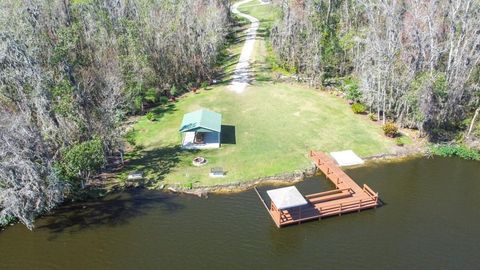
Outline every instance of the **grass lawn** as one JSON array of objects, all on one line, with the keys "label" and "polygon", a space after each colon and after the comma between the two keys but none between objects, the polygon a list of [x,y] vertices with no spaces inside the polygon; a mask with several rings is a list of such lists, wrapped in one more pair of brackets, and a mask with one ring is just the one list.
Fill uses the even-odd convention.
[{"label": "grass lawn", "polygon": [[[140,169],[147,173],[148,178],[167,184],[186,185],[192,182],[194,186],[212,185],[250,180],[254,178],[299,170],[308,167],[310,162],[306,155],[310,149],[329,151],[352,149],[361,156],[365,156],[387,152],[394,142],[384,138],[380,127],[353,113],[344,101],[336,97],[298,85],[262,83],[248,88],[246,92],[240,95],[229,91],[225,85],[208,90],[203,90],[195,94],[187,94],[176,103],[154,109],[159,120],[152,122],[143,117],[134,125],[136,142],[144,148],[137,156],[131,158],[129,170]],[[184,114],[203,107],[223,114],[223,125],[235,126],[234,139],[231,131],[229,144],[223,144],[219,150],[183,151],[179,149],[181,138],[178,129]],[[222,167],[229,172],[225,178],[208,178],[209,169],[216,166]],[[202,167],[195,167],[191,165],[192,158],[201,155],[208,159],[208,164]]]},{"label": "grass lawn", "polygon": [[[225,84],[183,96],[178,102],[160,106],[151,110],[157,115],[157,121],[151,122],[142,116],[134,126],[134,136],[136,143],[142,150],[134,151],[127,154],[128,163],[121,178],[125,179],[127,173],[134,170],[143,170],[147,178],[159,185],[164,184],[190,186],[204,186],[231,183],[251,180],[255,178],[302,170],[310,166],[310,161],[307,157],[308,151],[312,149],[328,152],[351,149],[361,156],[366,156],[388,152],[394,144],[393,140],[386,139],[382,134],[381,127],[360,116],[354,114],[343,99],[298,84],[274,83],[267,78],[272,76],[266,60],[269,54],[264,38],[278,14],[279,10],[270,5],[258,5],[256,0],[239,8],[243,12],[250,13],[261,21],[259,32],[254,54],[254,66],[257,82],[247,88],[246,92],[239,94],[229,91]],[[181,136],[178,130],[184,114],[203,107],[223,114],[223,125],[230,126],[226,141],[220,149],[196,151],[180,150]],[[223,61],[225,73],[224,80],[228,80],[235,65],[242,45],[242,31],[249,25],[242,21],[236,29],[232,44],[226,51],[230,56]],[[208,174],[211,167],[222,167],[228,172],[226,178],[210,178]],[[208,160],[208,164],[202,167],[194,167],[191,163],[195,156],[203,156]]]}]

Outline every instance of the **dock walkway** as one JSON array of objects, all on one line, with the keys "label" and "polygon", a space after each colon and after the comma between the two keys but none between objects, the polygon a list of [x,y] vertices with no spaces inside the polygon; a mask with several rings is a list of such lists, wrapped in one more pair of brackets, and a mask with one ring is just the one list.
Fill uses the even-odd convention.
[{"label": "dock walkway", "polygon": [[310,151],[309,155],[317,167],[326,177],[330,181],[335,185],[336,189],[324,192],[306,195],[307,204],[297,208],[278,210],[273,203],[268,211],[278,227],[282,227],[287,225],[296,224],[309,220],[318,219],[329,216],[339,215],[350,212],[358,211],[369,208],[375,208],[378,204],[378,194],[365,184],[361,187],[355,182],[344,172],[339,167],[332,158],[322,152]]}]

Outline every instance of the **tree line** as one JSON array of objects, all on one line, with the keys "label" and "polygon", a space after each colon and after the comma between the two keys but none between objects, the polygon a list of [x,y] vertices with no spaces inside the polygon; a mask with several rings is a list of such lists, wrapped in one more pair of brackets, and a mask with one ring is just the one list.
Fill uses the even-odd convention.
[{"label": "tree line", "polygon": [[155,104],[167,97],[171,97],[211,79],[215,72],[215,64],[220,51],[224,45],[230,19],[227,0],[186,0],[182,1],[166,0],[28,0],[24,1],[2,0],[0,7],[0,225],[14,217],[32,229],[34,216],[50,209],[62,201],[66,193],[105,164],[105,156],[121,147],[121,131],[119,127],[127,115],[142,112],[145,104]]},{"label": "tree line", "polygon": [[281,19],[272,30],[271,38],[273,48],[286,69],[299,73],[312,84],[319,86],[333,84],[348,92],[354,91],[353,96],[368,107],[370,111],[383,121],[395,121],[403,126],[418,129],[435,140],[447,139],[446,135],[452,130],[464,129],[474,123],[469,119],[480,105],[480,92],[479,88],[480,76],[480,2],[473,0],[430,1],[410,0],[279,0],[276,4],[281,5],[283,14]]}]

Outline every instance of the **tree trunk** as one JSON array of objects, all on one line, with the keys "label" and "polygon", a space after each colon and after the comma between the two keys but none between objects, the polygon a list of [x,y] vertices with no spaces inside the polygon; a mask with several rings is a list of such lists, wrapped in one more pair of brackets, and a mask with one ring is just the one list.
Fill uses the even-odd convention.
[{"label": "tree trunk", "polygon": [[328,3],[328,9],[325,23],[327,27],[329,27],[329,23],[331,15],[332,7],[332,0],[329,0]]},{"label": "tree trunk", "polygon": [[476,109],[474,116],[470,124],[470,126],[466,136],[466,138],[470,138],[469,137],[473,129],[476,119],[477,118],[479,113],[480,113],[480,107]]}]

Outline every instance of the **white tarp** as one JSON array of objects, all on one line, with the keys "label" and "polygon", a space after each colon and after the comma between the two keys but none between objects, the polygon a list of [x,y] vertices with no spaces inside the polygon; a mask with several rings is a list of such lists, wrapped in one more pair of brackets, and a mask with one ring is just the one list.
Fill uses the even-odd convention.
[{"label": "white tarp", "polygon": [[330,154],[335,160],[339,166],[350,166],[363,164],[364,162],[362,159],[351,150],[345,150],[347,151],[331,152]]},{"label": "white tarp", "polygon": [[306,205],[307,203],[306,199],[302,195],[295,186],[290,186],[288,187],[280,188],[272,190],[268,190],[267,193],[270,198],[278,209],[284,209]]}]

